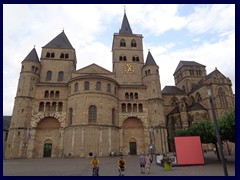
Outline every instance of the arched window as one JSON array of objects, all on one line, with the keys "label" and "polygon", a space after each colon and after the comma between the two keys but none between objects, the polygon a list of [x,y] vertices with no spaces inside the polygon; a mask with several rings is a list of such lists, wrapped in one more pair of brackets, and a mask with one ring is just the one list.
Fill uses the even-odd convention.
[{"label": "arched window", "polygon": [[54,96],[54,91],[51,91],[50,94],[50,98],[53,98]]},{"label": "arched window", "polygon": [[133,104],[133,112],[137,112],[137,104]]},{"label": "arched window", "polygon": [[78,83],[75,83],[74,87],[74,91],[77,92],[78,90]]},{"label": "arched window", "polygon": [[56,111],[56,102],[53,102],[52,104],[51,111]]},{"label": "arched window", "polygon": [[133,93],[131,91],[130,96],[131,101],[133,98]]},{"label": "arched window", "polygon": [[223,88],[220,87],[218,90],[218,94],[220,103],[220,106],[223,108],[227,108],[228,106],[226,96],[226,94]]},{"label": "arched window", "polygon": [[129,99],[129,93],[127,91],[125,94],[125,99]]},{"label": "arched window", "polygon": [[102,83],[98,82],[96,84],[96,90],[101,91],[101,84]]},{"label": "arched window", "polygon": [[150,70],[149,68],[147,72],[149,76],[150,73],[151,74]]},{"label": "arched window", "polygon": [[123,61],[127,61],[127,57],[125,56],[123,56]]},{"label": "arched window", "polygon": [[59,98],[59,93],[60,95],[59,91],[56,91],[55,96],[57,98]]},{"label": "arched window", "polygon": [[46,90],[44,96],[44,98],[48,98],[49,96],[49,91]]},{"label": "arched window", "polygon": [[125,47],[126,45],[126,43],[124,39],[121,39],[120,43],[120,47]]},{"label": "arched window", "polygon": [[132,106],[129,102],[127,105],[127,112],[132,112]]},{"label": "arched window", "polygon": [[107,92],[109,92],[110,94],[111,90],[111,85],[109,84],[107,84]]},{"label": "arched window", "polygon": [[138,93],[135,93],[134,98],[137,99],[138,99]]},{"label": "arched window", "polygon": [[69,125],[72,125],[72,122],[73,110],[72,108],[69,108],[69,116],[68,117],[69,121]]},{"label": "arched window", "polygon": [[46,57],[49,58],[50,57],[50,53],[48,52],[47,51]]},{"label": "arched window", "polygon": [[64,53],[61,53],[60,58],[64,58]]},{"label": "arched window", "polygon": [[63,107],[63,103],[61,102],[59,102],[58,105],[58,111],[61,112]]},{"label": "arched window", "polygon": [[63,81],[64,76],[64,72],[62,71],[61,70],[58,74],[58,81]]},{"label": "arched window", "polygon": [[131,47],[137,47],[136,41],[133,39],[131,42]]},{"label": "arched window", "polygon": [[90,123],[95,122],[96,122],[97,116],[97,110],[96,106],[92,105],[89,107],[89,110],[88,119]]},{"label": "arched window", "polygon": [[39,106],[39,110],[40,112],[44,111],[44,103],[42,102],[40,102]]},{"label": "arched window", "polygon": [[46,81],[50,81],[52,78],[52,72],[51,71],[47,71],[46,77]]},{"label": "arched window", "polygon": [[139,111],[139,112],[143,112],[143,105],[141,104],[138,105]]},{"label": "arched window", "polygon": [[54,58],[55,56],[55,54],[53,53],[51,53],[51,58]]},{"label": "arched window", "polygon": [[121,107],[122,107],[122,112],[126,112],[126,104],[124,102]]},{"label": "arched window", "polygon": [[50,102],[47,102],[46,105],[46,111],[50,111]]},{"label": "arched window", "polygon": [[115,125],[116,115],[114,107],[112,110],[112,125]]},{"label": "arched window", "polygon": [[123,60],[123,56],[119,56],[119,60],[122,61]]},{"label": "arched window", "polygon": [[69,54],[65,54],[65,58],[68,59],[69,58]]},{"label": "arched window", "polygon": [[89,90],[89,82],[87,81],[85,81],[84,86],[84,90]]}]

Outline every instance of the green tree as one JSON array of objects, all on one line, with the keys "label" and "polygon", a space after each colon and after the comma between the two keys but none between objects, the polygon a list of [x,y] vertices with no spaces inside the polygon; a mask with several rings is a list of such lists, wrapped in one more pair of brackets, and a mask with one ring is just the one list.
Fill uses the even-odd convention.
[{"label": "green tree", "polygon": [[227,114],[222,117],[218,122],[219,125],[220,133],[222,141],[229,141],[235,143],[235,110],[230,110]]}]

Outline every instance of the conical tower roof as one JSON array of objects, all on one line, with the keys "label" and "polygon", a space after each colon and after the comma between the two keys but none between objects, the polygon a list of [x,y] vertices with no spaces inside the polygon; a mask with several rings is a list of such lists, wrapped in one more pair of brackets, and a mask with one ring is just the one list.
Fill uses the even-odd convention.
[{"label": "conical tower roof", "polygon": [[125,12],[124,13],[121,29],[119,30],[119,34],[133,34],[129,23]]},{"label": "conical tower roof", "polygon": [[70,49],[74,49],[71,44],[66,35],[63,30],[62,32],[51,41],[46,45],[45,44],[44,48],[55,48]]},{"label": "conical tower roof", "polygon": [[148,53],[145,65],[156,65],[157,67],[157,65],[150,51],[148,51]]},{"label": "conical tower roof", "polygon": [[35,48],[35,46],[25,58],[23,61],[34,61],[39,63],[39,59]]}]

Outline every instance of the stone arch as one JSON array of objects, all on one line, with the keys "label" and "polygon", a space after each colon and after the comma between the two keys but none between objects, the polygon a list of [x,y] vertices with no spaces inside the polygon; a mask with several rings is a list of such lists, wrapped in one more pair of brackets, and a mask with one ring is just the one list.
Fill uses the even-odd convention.
[{"label": "stone arch", "polygon": [[40,113],[42,112],[39,113],[32,116],[31,126],[34,128],[36,128],[38,124],[42,119],[49,118],[53,118],[57,119],[60,124],[60,127],[63,128],[65,127],[65,123],[66,113],[60,112],[62,113],[57,112],[53,113]]}]

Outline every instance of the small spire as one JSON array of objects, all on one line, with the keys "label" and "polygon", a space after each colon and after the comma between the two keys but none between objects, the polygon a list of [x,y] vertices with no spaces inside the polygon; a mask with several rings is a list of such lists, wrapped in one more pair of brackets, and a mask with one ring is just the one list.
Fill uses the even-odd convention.
[{"label": "small spire", "polygon": [[126,14],[126,5],[124,5],[124,14]]},{"label": "small spire", "polygon": [[34,47],[35,49],[35,44]]},{"label": "small spire", "polygon": [[148,52],[150,52],[150,49],[148,49]]},{"label": "small spire", "polygon": [[64,29],[63,27],[63,31],[64,33]]}]

